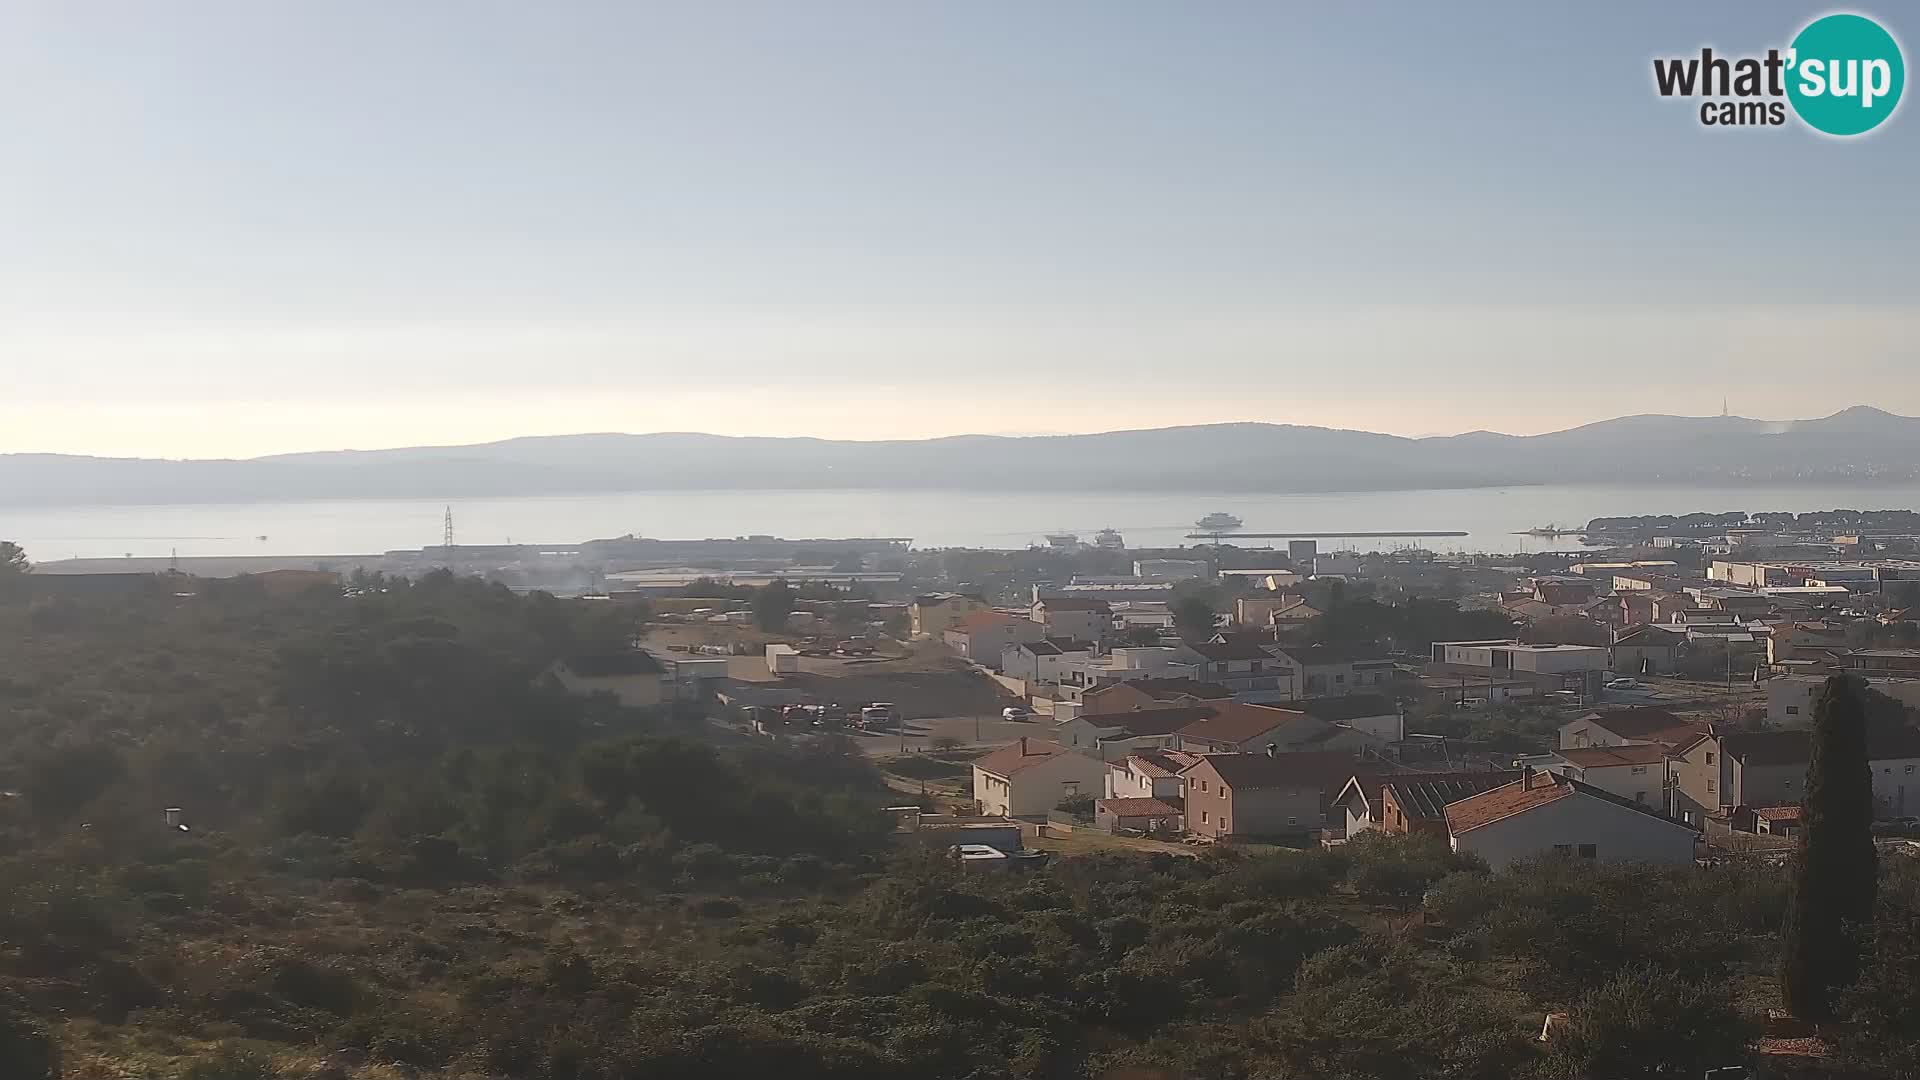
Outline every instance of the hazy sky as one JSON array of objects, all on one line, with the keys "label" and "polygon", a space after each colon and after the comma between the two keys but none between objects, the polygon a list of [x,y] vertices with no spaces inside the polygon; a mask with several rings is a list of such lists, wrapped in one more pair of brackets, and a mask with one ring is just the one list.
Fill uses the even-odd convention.
[{"label": "hazy sky", "polygon": [[[0,449],[203,456],[605,430],[893,437],[967,432],[1076,431],[1255,418],[1420,434],[1486,427],[1525,433],[1648,410],[1802,418],[1862,402],[1920,414],[1920,118],[1911,106],[1867,139],[1828,141],[1797,128],[1713,130],[1651,90],[1650,57],[1781,45],[1824,4],[1348,4],[1087,2],[571,2],[0,0]],[[1914,63],[1920,11],[1879,5]]]}]

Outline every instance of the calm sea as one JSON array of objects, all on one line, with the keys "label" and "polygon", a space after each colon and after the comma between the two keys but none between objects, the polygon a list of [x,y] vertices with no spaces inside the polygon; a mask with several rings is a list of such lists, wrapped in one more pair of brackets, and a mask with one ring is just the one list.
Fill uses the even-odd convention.
[{"label": "calm sea", "polygon": [[[1505,552],[1578,546],[1573,539],[1551,541],[1515,535],[1535,525],[1580,526],[1594,516],[1658,513],[1920,508],[1920,485],[1761,487],[1725,488],[1568,486],[1285,495],[1186,493],[993,492],[806,490],[618,493],[455,501],[453,505],[457,543],[564,543],[629,534],[666,538],[724,537],[760,533],[790,537],[911,536],[916,546],[1025,547],[1048,533],[1074,532],[1089,542],[1100,528],[1118,528],[1130,546],[1179,546],[1194,519],[1221,510],[1244,518],[1246,532],[1460,530],[1467,536],[1419,541],[1421,545],[1442,552]],[[236,504],[30,508],[0,506],[0,538],[20,542],[37,561],[72,557],[332,554],[364,554],[439,544],[446,505],[443,501],[367,500]],[[1408,545],[1403,538],[1353,539],[1358,549],[1389,549]]]}]

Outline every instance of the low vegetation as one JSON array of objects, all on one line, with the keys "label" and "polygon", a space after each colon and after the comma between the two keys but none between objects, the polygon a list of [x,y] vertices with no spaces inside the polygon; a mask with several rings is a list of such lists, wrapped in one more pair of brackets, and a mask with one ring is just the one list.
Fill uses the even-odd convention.
[{"label": "low vegetation", "polygon": [[[1758,867],[1666,868],[1550,862],[1496,874],[1430,840],[1366,837],[1336,851],[1073,856],[1024,874],[966,874],[933,851],[900,843],[878,808],[899,798],[859,754],[743,746],[704,722],[564,697],[537,676],[555,656],[622,643],[633,630],[596,610],[442,577],[277,598],[236,584],[86,602],[0,601],[0,864],[0,1076],[198,1079],[428,1076],[557,1080],[754,1076],[863,1078],[1175,1076],[1207,1078],[1616,1077],[1690,1073],[1739,1059],[1755,1008],[1771,1002],[1787,888],[1779,872]],[[1914,1012],[1920,877],[1910,860],[1888,860],[1859,981],[1845,990],[1843,1051],[1892,1075],[1920,1056],[1920,1019]],[[1534,1039],[1547,1009],[1570,1012],[1568,1034],[1543,1047]]]}]

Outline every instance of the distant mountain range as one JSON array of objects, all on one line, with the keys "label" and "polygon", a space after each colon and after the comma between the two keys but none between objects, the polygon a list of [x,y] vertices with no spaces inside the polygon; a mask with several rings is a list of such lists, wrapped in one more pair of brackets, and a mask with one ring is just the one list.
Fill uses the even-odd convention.
[{"label": "distant mountain range", "polygon": [[1858,405],[1821,419],[1778,422],[1735,417],[1630,416],[1532,437],[1483,432],[1419,439],[1319,427],[1240,423],[1058,436],[964,436],[912,441],[853,442],[806,438],[742,438],[690,433],[598,434],[522,438],[468,446],[304,453],[239,460],[155,460],[35,454],[0,455],[0,505],[189,503],[373,497],[447,498],[650,490],[818,488],[1312,492],[1579,483],[1869,482],[1920,479],[1920,420]]}]

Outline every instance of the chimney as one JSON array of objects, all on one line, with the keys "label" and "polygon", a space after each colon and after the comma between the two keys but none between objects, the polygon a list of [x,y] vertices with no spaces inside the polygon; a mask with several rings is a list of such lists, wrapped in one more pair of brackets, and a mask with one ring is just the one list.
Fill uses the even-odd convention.
[{"label": "chimney", "polygon": [[1267,756],[1271,758],[1277,756],[1277,744],[1269,742],[1266,746],[1265,752]]},{"label": "chimney", "polygon": [[1027,736],[1022,735],[1019,739],[1020,755],[1023,757],[1028,755]]},{"label": "chimney", "polygon": [[1522,767],[1523,790],[1530,790],[1533,785],[1534,770],[1531,762],[1525,762]]}]

